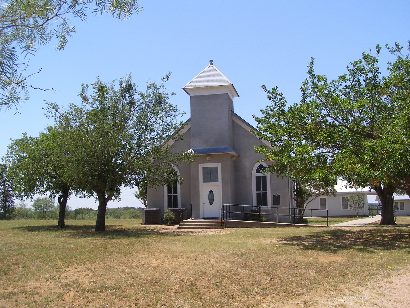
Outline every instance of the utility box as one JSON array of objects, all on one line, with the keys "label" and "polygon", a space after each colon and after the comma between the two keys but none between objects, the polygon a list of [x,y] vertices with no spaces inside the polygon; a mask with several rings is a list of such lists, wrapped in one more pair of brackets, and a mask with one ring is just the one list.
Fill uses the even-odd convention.
[{"label": "utility box", "polygon": [[142,224],[150,225],[153,224],[161,224],[162,221],[161,216],[161,212],[159,208],[145,208],[143,212],[142,219]]}]

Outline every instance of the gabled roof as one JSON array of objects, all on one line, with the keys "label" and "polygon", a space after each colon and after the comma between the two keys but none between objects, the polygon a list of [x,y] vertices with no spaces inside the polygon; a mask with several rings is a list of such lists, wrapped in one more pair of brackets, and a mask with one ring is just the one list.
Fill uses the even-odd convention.
[{"label": "gabled roof", "polygon": [[233,111],[232,117],[233,121],[256,137],[264,144],[269,147],[271,147],[270,143],[265,140],[261,139],[255,134],[257,130],[256,128],[251,125],[251,124],[234,112]]},{"label": "gabled roof", "polygon": [[[232,118],[234,122],[235,122],[244,129],[256,137],[263,143],[267,146],[270,147],[270,145],[267,141],[259,139],[255,134],[255,133],[257,129],[237,114],[234,112],[232,112]],[[165,144],[166,146],[170,146],[183,135],[191,128],[191,120],[190,118],[185,122],[181,125],[181,126],[168,140]],[[233,153],[229,153],[234,155],[235,151],[234,150],[230,151],[231,150],[225,152],[231,152]],[[202,151],[202,149],[196,149],[197,150]],[[192,150],[195,152],[195,149],[193,149]],[[211,148],[214,149],[216,148]]]},{"label": "gabled roof", "polygon": [[195,77],[183,87],[184,91],[191,96],[194,95],[199,95],[214,94],[226,92],[233,98],[239,96],[234,86],[229,80],[217,67],[213,65],[213,61],[211,60],[207,67],[203,70]]}]

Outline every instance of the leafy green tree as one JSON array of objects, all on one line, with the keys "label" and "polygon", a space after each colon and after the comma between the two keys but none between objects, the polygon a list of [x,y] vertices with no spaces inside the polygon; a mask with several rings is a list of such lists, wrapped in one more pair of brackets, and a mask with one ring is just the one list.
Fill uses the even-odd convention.
[{"label": "leafy green tree", "polygon": [[67,201],[71,193],[71,186],[67,179],[66,170],[68,165],[69,153],[66,146],[65,138],[68,138],[66,131],[58,130],[52,127],[48,127],[46,132],[42,133],[36,138],[25,135],[21,138],[13,141],[9,147],[6,157],[9,167],[9,172],[10,176],[13,180],[14,190],[20,197],[31,198],[38,194],[48,194],[52,197],[57,196],[59,207],[58,227],[65,228],[65,214],[67,205]]},{"label": "leafy green tree", "polygon": [[137,191],[135,192],[135,196],[136,198],[141,200],[145,208],[147,206],[148,188],[148,181],[146,180],[146,176],[145,173],[137,183]]},{"label": "leafy green tree", "polygon": [[[378,194],[382,207],[382,215],[381,224],[395,224],[393,210],[393,193],[399,189],[402,182],[409,174],[409,114],[409,85],[404,83],[410,81],[409,54],[402,54],[403,48],[397,44],[392,48],[387,47],[393,58],[387,65],[386,75],[383,76],[380,60],[382,48],[377,45],[375,54],[364,52],[361,58],[351,63],[346,73],[331,82],[325,76],[316,74],[312,62],[309,69],[308,78],[302,88],[303,94],[303,100],[315,106],[321,115],[316,122],[318,128],[314,138],[320,142],[320,147],[332,149],[335,170],[353,186],[370,186]],[[321,137],[321,133],[331,137],[327,140]],[[408,69],[401,70],[403,66]]]},{"label": "leafy green tree", "polygon": [[294,104],[289,106],[283,94],[275,87],[270,90],[263,86],[265,92],[270,103],[262,112],[262,117],[255,117],[257,124],[257,129],[256,134],[262,139],[268,142],[270,146],[263,145],[256,148],[256,151],[262,154],[265,160],[272,162],[266,171],[289,177],[294,184],[292,192],[296,207],[298,212],[296,218],[303,218],[304,209],[307,204],[316,197],[320,195],[334,193],[334,186],[336,183],[336,176],[332,169],[332,165],[327,152],[318,148],[315,144],[308,143],[312,128],[304,114],[313,112],[308,104]]},{"label": "leafy green tree", "polygon": [[[307,174],[316,173],[321,175],[324,170],[321,163],[315,167],[317,157],[328,166],[330,173],[343,178],[352,186],[369,186],[378,194],[382,207],[382,215],[381,224],[395,224],[393,212],[393,193],[403,187],[410,173],[409,154],[410,143],[409,94],[409,86],[410,74],[408,53],[404,54],[401,46],[397,43],[393,48],[387,47],[393,59],[387,64],[386,75],[383,77],[380,61],[382,48],[377,46],[375,55],[365,51],[360,58],[349,65],[346,72],[330,82],[326,76],[315,73],[313,59],[309,65],[308,76],[301,88],[302,92],[302,102],[290,106],[285,115],[291,119],[289,129],[269,131],[267,127],[267,133],[278,134],[282,137],[285,149],[283,154],[293,158],[289,162],[290,171],[299,164],[298,170],[303,174],[303,169],[307,168]],[[299,134],[303,141],[296,146],[294,152],[286,150],[288,140]],[[272,142],[273,151],[279,151],[274,147],[283,147],[282,143]],[[265,123],[276,120],[267,113]],[[302,124],[295,127],[293,121]],[[292,161],[299,156],[301,160]],[[305,158],[308,163],[303,165]]]},{"label": "leafy green tree", "polygon": [[56,208],[53,200],[49,198],[45,197],[40,197],[42,198],[36,198],[33,203],[32,206],[36,215],[37,218],[45,219],[47,218],[51,218],[56,211]]},{"label": "leafy green tree", "polygon": [[57,49],[63,50],[69,38],[76,30],[72,23],[75,19],[85,20],[90,13],[108,13],[117,18],[125,18],[140,10],[137,0],[84,0],[80,1],[74,0],[4,0],[0,6],[0,107],[14,104],[27,97],[27,90],[35,87],[30,84],[29,79],[34,74],[28,72],[30,57],[34,55],[38,47],[54,40],[58,41]]},{"label": "leafy green tree", "polygon": [[[71,105],[67,111],[62,111],[55,105],[57,126],[63,130],[72,132],[72,138],[66,142],[69,148],[68,176],[71,182],[88,196],[94,196],[99,202],[95,231],[104,231],[107,203],[119,197],[121,187],[126,186],[130,187],[137,186],[143,178],[158,185],[166,181],[171,171],[170,164],[185,158],[186,154],[173,154],[164,146],[165,142],[181,123],[177,120],[180,114],[176,107],[169,102],[169,95],[165,90],[164,84],[148,83],[145,91],[138,91],[131,78],[127,77],[119,81],[118,86],[114,83],[106,84],[99,80],[90,85],[83,85],[80,96],[82,101],[81,105]],[[145,177],[146,173],[151,176]]]},{"label": "leafy green tree", "polygon": [[7,174],[7,169],[6,165],[2,164],[0,164],[0,219],[8,219],[12,217],[14,209],[15,209],[14,200],[14,195],[12,190],[12,186]]},{"label": "leafy green tree", "polygon": [[362,194],[353,194],[349,196],[348,197],[348,208],[356,212],[357,217],[364,208],[365,204],[365,199],[364,201],[365,196]]}]

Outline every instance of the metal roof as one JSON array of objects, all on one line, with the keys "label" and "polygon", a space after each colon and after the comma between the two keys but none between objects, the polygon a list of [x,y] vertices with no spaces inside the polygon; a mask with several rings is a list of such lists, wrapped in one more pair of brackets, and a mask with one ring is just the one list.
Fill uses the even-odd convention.
[{"label": "metal roof", "polygon": [[199,73],[199,74],[186,84],[183,88],[187,93],[191,95],[193,89],[203,88],[225,88],[232,97],[239,97],[238,93],[233,85],[225,75],[214,65],[212,59],[206,68]]}]

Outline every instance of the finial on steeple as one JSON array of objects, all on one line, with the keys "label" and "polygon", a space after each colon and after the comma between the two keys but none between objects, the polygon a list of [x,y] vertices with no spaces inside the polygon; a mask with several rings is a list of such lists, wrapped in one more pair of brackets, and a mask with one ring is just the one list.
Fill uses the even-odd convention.
[{"label": "finial on steeple", "polygon": [[209,65],[213,65],[213,60],[211,60],[213,59],[209,60]]}]

